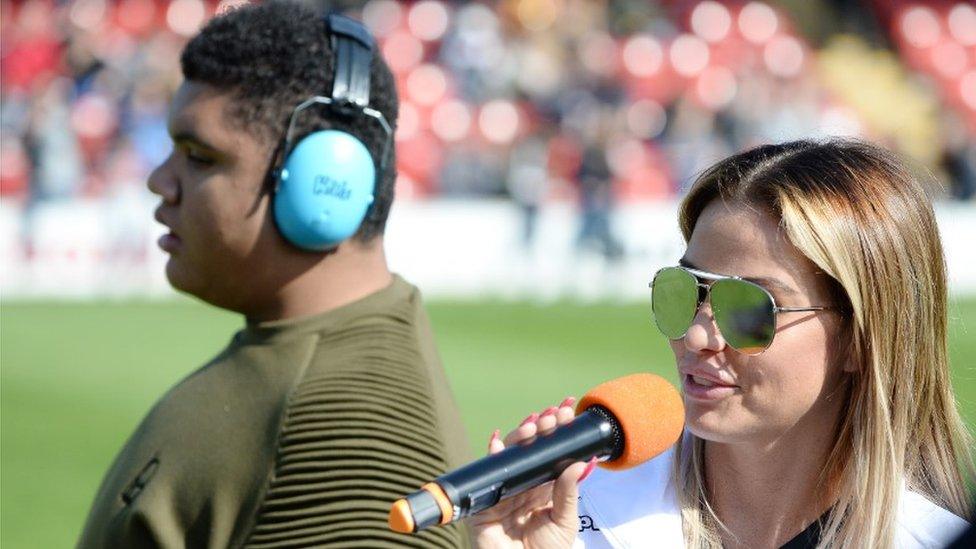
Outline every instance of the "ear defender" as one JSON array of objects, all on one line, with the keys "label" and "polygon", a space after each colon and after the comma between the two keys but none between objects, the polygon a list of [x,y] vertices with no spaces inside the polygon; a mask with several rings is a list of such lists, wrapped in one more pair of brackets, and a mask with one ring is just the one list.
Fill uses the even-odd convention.
[{"label": "ear defender", "polygon": [[[273,216],[279,231],[286,240],[303,250],[322,251],[333,249],[356,232],[367,215],[374,198],[378,170],[384,170],[392,140],[392,130],[382,113],[369,107],[370,71],[374,45],[371,35],[360,23],[340,15],[329,15],[325,21],[330,34],[334,65],[333,88],[330,96],[314,96],[302,102],[292,112],[284,142],[284,160],[278,172],[273,201]],[[373,119],[381,125],[386,135],[382,154],[377,161],[360,139],[347,132],[331,129],[312,132],[293,145],[293,137],[298,114],[312,106],[329,109],[336,117],[348,120],[358,118]]]},{"label": "ear defender", "polygon": [[279,230],[288,241],[303,249],[323,252],[334,247],[357,231],[374,199],[373,195],[376,172],[372,155],[359,139],[345,132],[334,130],[316,131],[302,139],[286,159],[279,174],[279,186],[274,202],[274,214]]}]

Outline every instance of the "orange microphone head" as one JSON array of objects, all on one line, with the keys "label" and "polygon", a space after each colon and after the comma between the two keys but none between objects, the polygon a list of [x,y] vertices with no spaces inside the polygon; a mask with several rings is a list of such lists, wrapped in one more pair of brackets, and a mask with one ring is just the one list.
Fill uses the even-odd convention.
[{"label": "orange microphone head", "polygon": [[681,396],[671,384],[661,377],[650,373],[637,373],[614,379],[598,385],[584,395],[575,409],[578,414],[593,406],[599,406],[609,411],[619,421],[623,438],[623,450],[616,459],[600,463],[601,467],[612,470],[623,470],[637,465],[662,453],[677,441],[683,429],[684,421],[684,410]]}]

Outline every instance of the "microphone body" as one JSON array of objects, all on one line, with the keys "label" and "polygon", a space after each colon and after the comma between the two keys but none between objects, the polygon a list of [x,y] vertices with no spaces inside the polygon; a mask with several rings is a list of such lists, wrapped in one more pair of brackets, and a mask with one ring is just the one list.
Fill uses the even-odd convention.
[{"label": "microphone body", "polygon": [[610,470],[620,470],[635,466],[658,455],[676,442],[683,428],[684,411],[680,394],[664,378],[648,373],[638,373],[611,380],[591,389],[576,406],[577,415],[572,421],[527,443],[517,444],[441,476],[406,497],[396,501],[390,510],[389,525],[392,530],[403,533],[412,533],[436,524],[446,524],[491,507],[501,500],[555,479],[572,463],[598,457],[601,467]]},{"label": "microphone body", "polygon": [[493,506],[501,500],[557,478],[568,466],[577,461],[587,461],[593,457],[611,459],[615,453],[619,453],[621,442],[620,426],[609,412],[597,405],[577,415],[572,422],[557,428],[551,433],[539,436],[529,444],[511,446],[496,454],[485,457],[439,477],[432,482],[441,490],[429,485],[405,498],[414,522],[412,532],[437,524],[445,524],[476,513]]}]

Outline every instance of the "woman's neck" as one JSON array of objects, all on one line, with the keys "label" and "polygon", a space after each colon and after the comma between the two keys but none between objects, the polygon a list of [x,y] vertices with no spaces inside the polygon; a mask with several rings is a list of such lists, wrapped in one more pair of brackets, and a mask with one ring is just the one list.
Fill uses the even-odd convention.
[{"label": "woman's neck", "polygon": [[818,518],[833,504],[836,498],[835,487],[830,486],[823,473],[835,435],[835,429],[819,429],[815,432],[798,427],[773,440],[759,442],[733,443],[706,442],[704,452],[706,479],[710,502],[718,517],[731,533],[720,531],[725,547],[780,547]]}]

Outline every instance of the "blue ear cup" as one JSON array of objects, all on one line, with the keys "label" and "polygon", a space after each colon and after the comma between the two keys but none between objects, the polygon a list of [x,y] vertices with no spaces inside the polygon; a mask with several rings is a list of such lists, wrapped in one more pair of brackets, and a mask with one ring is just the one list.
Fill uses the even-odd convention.
[{"label": "blue ear cup", "polygon": [[308,135],[295,146],[284,161],[278,176],[278,188],[274,198],[274,219],[280,231],[287,240],[300,248],[313,251],[324,251],[332,248],[355,233],[362,222],[374,198],[375,166],[371,154],[362,142],[348,133],[335,130],[322,130]]},{"label": "blue ear cup", "polygon": [[292,112],[284,139],[285,159],[277,174],[273,208],[273,217],[280,232],[287,241],[302,249],[313,251],[324,251],[334,248],[357,231],[373,201],[377,168],[372,155],[362,142],[349,133],[335,130],[323,130],[312,133],[292,147],[296,118],[302,111],[313,106],[328,106],[338,117],[372,119],[381,124],[386,136],[383,153],[377,161],[382,171],[385,167],[394,133],[382,113],[369,106],[371,65],[375,45],[369,31],[358,22],[339,15],[330,15],[325,20],[333,53],[334,68],[331,95],[310,97],[295,107]]}]

